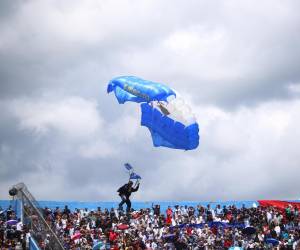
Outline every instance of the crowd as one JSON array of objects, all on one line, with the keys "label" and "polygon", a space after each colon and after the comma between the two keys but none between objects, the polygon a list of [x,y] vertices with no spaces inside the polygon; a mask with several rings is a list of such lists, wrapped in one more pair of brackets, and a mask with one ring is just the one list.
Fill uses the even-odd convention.
[{"label": "crowd", "polygon": [[28,243],[28,238],[29,236],[28,231],[21,221],[19,217],[18,219],[15,212],[12,208],[12,206],[9,206],[8,209],[4,210],[0,207],[0,249],[10,249],[8,250],[15,249],[26,249],[26,234],[27,236],[27,241]]},{"label": "crowd", "polygon": [[[205,206],[198,205],[197,207],[179,206],[170,207],[162,212],[159,205],[154,205],[150,208],[127,213],[116,209],[109,210],[98,208],[92,212],[86,209],[71,211],[66,205],[63,210],[58,207],[54,209],[44,208],[43,213],[45,219],[58,236],[66,249],[121,249],[154,249],[234,249],[274,249],[300,249],[300,233],[299,212],[297,208],[290,205],[283,210],[272,207],[255,207],[249,208],[243,207],[238,209],[234,205],[222,207],[218,205],[213,208],[209,205]],[[22,249],[26,241],[26,235],[30,232],[19,222],[12,225],[5,222],[16,218],[12,210],[11,212],[2,213],[1,220],[1,232],[0,243],[3,249]],[[47,249],[47,242],[38,242],[42,248]]]}]

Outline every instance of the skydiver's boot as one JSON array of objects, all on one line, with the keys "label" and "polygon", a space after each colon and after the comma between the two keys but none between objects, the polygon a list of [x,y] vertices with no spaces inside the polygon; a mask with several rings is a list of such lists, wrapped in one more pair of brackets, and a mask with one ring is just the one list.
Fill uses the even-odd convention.
[{"label": "skydiver's boot", "polygon": [[123,211],[123,207],[124,206],[120,205],[119,204],[118,211]]},{"label": "skydiver's boot", "polygon": [[127,209],[126,210],[127,214],[130,214],[131,210],[131,202],[128,198],[126,201]]}]

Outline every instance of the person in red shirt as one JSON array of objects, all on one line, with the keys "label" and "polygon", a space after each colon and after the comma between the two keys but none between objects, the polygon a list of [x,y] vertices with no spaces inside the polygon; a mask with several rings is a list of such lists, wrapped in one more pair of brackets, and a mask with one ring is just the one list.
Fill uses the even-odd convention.
[{"label": "person in red shirt", "polygon": [[230,248],[232,245],[232,240],[229,239],[231,238],[225,238],[224,245],[225,248]]},{"label": "person in red shirt", "polygon": [[171,225],[172,223],[172,218],[173,212],[170,206],[169,206],[166,211],[167,218],[166,219],[166,223],[167,225]]},{"label": "person in red shirt", "polygon": [[115,231],[111,230],[109,233],[109,239],[111,246],[117,239],[118,235]]},{"label": "person in red shirt", "polygon": [[169,205],[166,211],[167,216],[172,217],[173,212],[170,206]]}]

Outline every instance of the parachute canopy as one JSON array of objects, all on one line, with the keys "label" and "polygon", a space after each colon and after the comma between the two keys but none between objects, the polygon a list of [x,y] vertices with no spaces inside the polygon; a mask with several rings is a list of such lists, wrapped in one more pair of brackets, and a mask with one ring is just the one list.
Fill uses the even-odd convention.
[{"label": "parachute canopy", "polygon": [[199,127],[194,115],[189,107],[182,98],[178,97],[175,91],[163,84],[147,81],[137,77],[131,76],[123,76],[112,79],[109,83],[107,89],[107,93],[114,91],[116,98],[121,105],[127,101],[141,103],[141,110],[142,114],[141,119],[141,125],[147,127],[151,134],[154,146],[157,147],[161,146],[178,149],[191,150],[197,148],[199,144]]},{"label": "parachute canopy", "polygon": [[109,93],[113,90],[119,103],[122,104],[127,101],[131,101],[139,103],[142,102],[149,102],[157,100],[161,101],[163,100],[165,101],[168,96],[172,95],[176,96],[175,92],[166,86],[161,84],[149,81],[143,80],[137,77],[131,76],[122,76],[124,77],[119,77],[112,79],[108,85],[107,92]]}]

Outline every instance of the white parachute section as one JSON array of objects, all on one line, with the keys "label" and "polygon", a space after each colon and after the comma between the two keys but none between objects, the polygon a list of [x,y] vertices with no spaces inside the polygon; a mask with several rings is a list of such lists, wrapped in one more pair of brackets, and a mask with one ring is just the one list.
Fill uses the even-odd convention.
[{"label": "white parachute section", "polygon": [[165,115],[166,115],[172,119],[177,121],[180,122],[186,126],[196,123],[196,117],[189,105],[185,102],[183,98],[176,96],[172,95],[167,98],[167,102],[161,101],[153,101],[152,103],[153,107],[159,110]]}]

